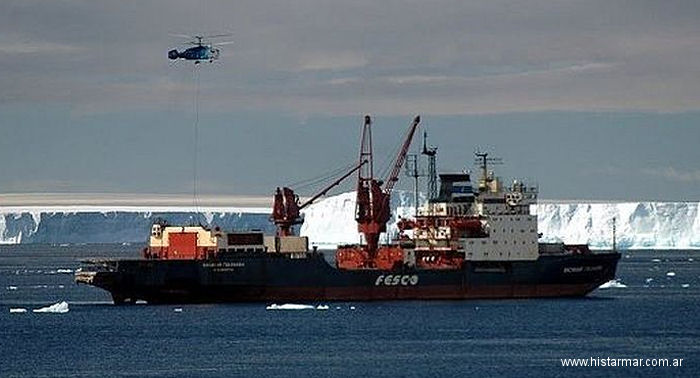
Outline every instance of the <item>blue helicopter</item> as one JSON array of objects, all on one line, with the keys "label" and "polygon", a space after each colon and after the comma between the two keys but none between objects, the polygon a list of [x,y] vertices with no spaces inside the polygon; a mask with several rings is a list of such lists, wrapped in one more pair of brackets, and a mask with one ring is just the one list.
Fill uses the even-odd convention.
[{"label": "blue helicopter", "polygon": [[186,43],[194,46],[181,51],[175,49],[168,51],[168,58],[172,60],[181,59],[193,61],[198,64],[202,61],[209,61],[210,63],[218,59],[220,55],[220,49],[214,46],[228,45],[234,42],[232,41],[215,43],[207,42],[206,39],[217,38],[231,36],[231,34],[210,35],[206,36],[194,35],[194,36],[178,34],[173,34],[173,36],[182,37],[190,39],[192,40]]}]

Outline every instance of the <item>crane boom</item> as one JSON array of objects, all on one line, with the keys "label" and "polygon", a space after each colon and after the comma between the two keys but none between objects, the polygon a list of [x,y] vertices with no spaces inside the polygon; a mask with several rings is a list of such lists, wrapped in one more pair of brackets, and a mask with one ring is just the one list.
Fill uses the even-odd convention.
[{"label": "crane boom", "polygon": [[420,122],[420,116],[416,116],[411,126],[410,126],[408,134],[397,157],[392,170],[389,175],[385,181],[384,193],[389,194],[392,192],[404,163],[414,135],[417,128]]}]

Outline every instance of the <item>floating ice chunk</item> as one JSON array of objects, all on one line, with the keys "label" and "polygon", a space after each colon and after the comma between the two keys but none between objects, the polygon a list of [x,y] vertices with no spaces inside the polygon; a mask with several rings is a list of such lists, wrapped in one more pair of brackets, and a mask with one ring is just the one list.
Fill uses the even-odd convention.
[{"label": "floating ice chunk", "polygon": [[182,313],[183,311],[183,309],[181,308],[175,308],[173,311],[177,313]]},{"label": "floating ice chunk", "polygon": [[136,299],[135,304],[140,305],[147,304],[148,302],[144,300],[137,300]]},{"label": "floating ice chunk", "polygon": [[357,308],[354,306],[350,306],[350,310],[354,310]]},{"label": "floating ice chunk", "polygon": [[695,260],[692,258],[688,258],[689,263],[690,262],[693,262]]},{"label": "floating ice chunk", "polygon": [[666,276],[669,277],[675,277],[676,275],[676,273],[672,271],[670,271],[666,273]]},{"label": "floating ice chunk", "polygon": [[7,290],[13,291],[18,289],[18,287],[16,286],[7,286]]},{"label": "floating ice chunk", "polygon": [[340,310],[342,308],[340,306],[336,306],[336,310]]},{"label": "floating ice chunk", "polygon": [[615,279],[607,282],[599,286],[599,289],[619,288],[625,288],[628,286],[623,283],[622,283],[620,279]]},{"label": "floating ice chunk", "polygon": [[9,311],[11,313],[26,313],[27,311],[27,309],[25,308],[10,308]]},{"label": "floating ice chunk", "polygon": [[645,281],[646,283],[650,283],[655,280],[652,278],[646,278]]},{"label": "floating ice chunk", "polygon": [[63,301],[52,305],[45,307],[33,310],[34,313],[65,313],[69,312],[69,306],[67,302]]},{"label": "floating ice chunk", "polygon": [[318,305],[316,308],[316,310],[328,310],[329,308],[329,306],[327,305]]},{"label": "floating ice chunk", "polygon": [[681,286],[682,288],[686,288],[690,287],[690,284],[689,284],[685,283],[687,284],[682,284]]},{"label": "floating ice chunk", "polygon": [[656,263],[661,262],[661,260],[657,258],[652,259],[651,261]]},{"label": "floating ice chunk", "polygon": [[56,270],[56,273],[63,274],[68,274],[73,273],[73,270],[71,269],[61,268]]},{"label": "floating ice chunk", "polygon": [[281,305],[273,304],[266,307],[267,310],[302,310],[315,309],[315,307],[311,305],[297,304],[283,304]]}]

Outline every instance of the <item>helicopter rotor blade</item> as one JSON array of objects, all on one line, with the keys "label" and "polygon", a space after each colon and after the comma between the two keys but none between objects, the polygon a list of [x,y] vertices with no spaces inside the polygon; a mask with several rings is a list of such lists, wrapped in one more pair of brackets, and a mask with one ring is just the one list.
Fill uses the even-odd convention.
[{"label": "helicopter rotor blade", "polygon": [[194,36],[183,34],[167,33],[171,36],[183,38],[193,39],[196,37]]},{"label": "helicopter rotor blade", "polygon": [[227,42],[222,42],[214,43],[211,45],[218,46],[225,45],[229,45],[234,43],[234,41],[225,41]]},{"label": "helicopter rotor blade", "polygon": [[228,37],[233,35],[230,33],[224,33],[226,34],[221,34],[211,35],[201,36],[204,38],[213,38]]}]

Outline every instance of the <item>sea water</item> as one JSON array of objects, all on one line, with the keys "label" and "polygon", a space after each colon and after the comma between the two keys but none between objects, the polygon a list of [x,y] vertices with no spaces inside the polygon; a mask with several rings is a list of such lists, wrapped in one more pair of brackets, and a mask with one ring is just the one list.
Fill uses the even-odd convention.
[{"label": "sea water", "polygon": [[[82,258],[95,257],[137,258],[139,245],[21,245],[0,247],[0,377],[121,376],[153,377],[170,376],[388,376],[490,376],[515,377],[568,376],[700,376],[700,259],[691,251],[625,251],[619,265],[616,283],[580,299],[537,299],[515,300],[296,303],[282,311],[267,310],[273,303],[197,305],[151,305],[113,306],[109,294],[99,289],[74,283],[73,274]],[[607,359],[683,359],[681,367],[562,367],[561,358]],[[71,311],[61,313],[33,313],[34,309],[43,308],[66,300]],[[9,310],[23,307],[27,312]]]}]

